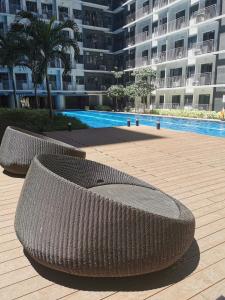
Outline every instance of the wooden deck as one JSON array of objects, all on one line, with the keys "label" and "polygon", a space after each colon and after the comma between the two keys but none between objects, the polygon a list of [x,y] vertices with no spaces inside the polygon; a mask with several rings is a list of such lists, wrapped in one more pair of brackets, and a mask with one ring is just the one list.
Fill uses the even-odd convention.
[{"label": "wooden deck", "polygon": [[147,127],[135,128],[91,129],[71,132],[51,133],[51,136],[83,148],[87,151],[87,158],[107,164],[147,181],[180,200],[191,209],[196,218],[196,242],[184,258],[174,266],[166,270],[155,274],[126,279],[95,279],[79,278],[48,270],[29,262],[23,253],[23,249],[15,234],[13,225],[16,206],[24,179],[6,176],[0,168],[0,300],[19,299],[32,299],[97,300],[103,299],[112,300],[142,300],[146,299],[159,300],[184,300],[188,299],[199,300],[225,300],[225,139],[163,130],[157,131],[153,128]]}]

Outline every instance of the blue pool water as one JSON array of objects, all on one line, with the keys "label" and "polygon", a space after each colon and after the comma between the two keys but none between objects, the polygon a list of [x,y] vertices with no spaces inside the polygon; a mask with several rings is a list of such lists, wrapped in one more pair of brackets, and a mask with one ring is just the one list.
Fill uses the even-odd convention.
[{"label": "blue pool water", "polygon": [[180,118],[164,117],[153,116],[124,113],[105,112],[91,111],[68,111],[70,110],[62,112],[62,114],[71,117],[75,117],[90,127],[95,128],[101,128],[121,126],[127,126],[127,119],[130,118],[131,126],[135,126],[136,116],[139,120],[141,125],[153,126],[154,128],[156,125],[156,121],[160,120],[161,128],[171,129],[173,130],[191,132],[212,136],[225,137],[225,122],[216,121],[198,120]]}]

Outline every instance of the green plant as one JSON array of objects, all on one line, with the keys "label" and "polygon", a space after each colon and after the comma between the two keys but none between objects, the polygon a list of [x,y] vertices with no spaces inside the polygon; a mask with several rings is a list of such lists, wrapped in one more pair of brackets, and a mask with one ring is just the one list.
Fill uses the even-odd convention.
[{"label": "green plant", "polygon": [[116,80],[116,84],[114,85],[112,85],[108,88],[107,93],[108,97],[110,97],[115,98],[116,102],[116,111],[118,108],[118,100],[122,99],[124,97],[125,93],[124,93],[125,91],[124,86],[121,84],[119,84],[119,79],[121,79],[124,73],[123,71],[112,71],[112,73],[114,77]]},{"label": "green plant", "polygon": [[[37,16],[29,12],[21,11],[16,15],[16,19],[15,23],[11,29],[20,34],[23,38],[26,37],[29,42],[28,47],[34,43],[36,48],[38,63],[35,63],[36,71],[39,75],[37,78],[45,78],[47,92],[47,96],[50,115],[50,117],[53,117],[53,106],[52,102],[51,93],[50,82],[48,72],[48,67],[51,61],[58,59],[62,61],[64,68],[64,75],[68,73],[71,69],[71,65],[70,58],[67,53],[68,49],[73,48],[75,59],[79,54],[79,49],[77,41],[78,37],[78,27],[76,23],[71,20],[67,20],[63,22],[57,23],[55,17],[51,18],[50,22],[46,22]],[[66,29],[72,30],[74,38],[71,38],[65,34]],[[33,53],[33,49],[29,52]],[[30,56],[33,57],[33,54]],[[25,55],[27,54],[25,51]]]},{"label": "green plant", "polygon": [[54,119],[50,119],[49,115],[47,110],[43,110],[37,109],[33,110],[21,109],[10,109],[0,108],[0,116],[1,124],[7,126],[11,125],[36,132],[52,131],[57,130],[67,130],[67,126],[68,122],[72,123],[72,129],[78,129],[87,128],[87,125],[84,124],[77,119],[64,116],[61,114],[55,114]]},{"label": "green plant", "polygon": [[95,110],[104,111],[112,111],[112,108],[110,106],[106,105],[97,105],[95,108]]},{"label": "green plant", "polygon": [[169,109],[155,109],[151,111],[151,114],[162,115],[170,116],[185,117],[194,118],[213,119],[221,119],[220,114],[214,111],[193,110],[187,110]]},{"label": "green plant", "polygon": [[14,67],[17,66],[21,65],[21,61],[23,50],[24,50],[23,45],[20,44],[15,33],[11,31],[9,31],[5,34],[0,36],[0,65],[8,68],[9,78],[12,85],[13,90],[13,94],[15,106],[17,109],[17,105],[16,86],[14,76]]}]

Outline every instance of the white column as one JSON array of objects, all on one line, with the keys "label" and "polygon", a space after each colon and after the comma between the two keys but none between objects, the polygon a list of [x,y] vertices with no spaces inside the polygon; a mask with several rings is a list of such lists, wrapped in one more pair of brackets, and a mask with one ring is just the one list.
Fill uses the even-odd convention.
[{"label": "white column", "polygon": [[99,96],[99,105],[103,105],[103,95],[101,93]]},{"label": "white column", "polygon": [[65,99],[64,95],[56,95],[55,98],[55,105],[56,109],[61,110],[65,109]]}]

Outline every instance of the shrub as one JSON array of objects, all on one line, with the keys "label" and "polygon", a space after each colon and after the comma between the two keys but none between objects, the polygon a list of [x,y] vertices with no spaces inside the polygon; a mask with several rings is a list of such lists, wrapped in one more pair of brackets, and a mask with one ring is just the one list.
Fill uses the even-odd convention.
[{"label": "shrub", "polygon": [[51,131],[58,130],[66,130],[68,122],[72,123],[72,129],[79,129],[86,128],[89,127],[77,119],[64,116],[60,114],[55,115],[53,121],[49,117],[49,112],[46,110],[38,110],[16,109],[10,109],[0,108],[0,125],[7,127],[9,125],[18,127],[32,131],[37,132]]},{"label": "shrub", "polygon": [[214,111],[209,111],[191,110],[187,110],[169,109],[155,109],[151,111],[151,114],[162,115],[172,116],[183,117],[195,118],[212,119],[220,119],[220,114]]},{"label": "shrub", "polygon": [[106,105],[97,105],[95,108],[95,110],[102,111],[112,111],[112,108],[110,106]]}]

